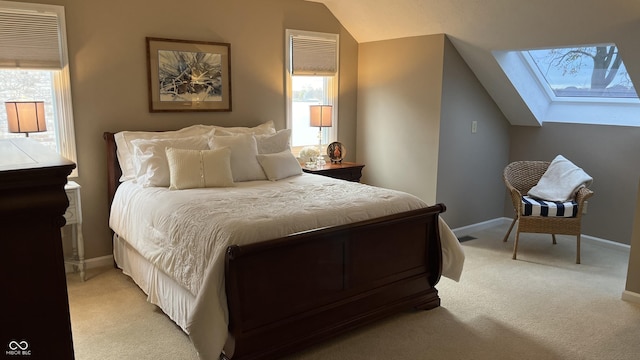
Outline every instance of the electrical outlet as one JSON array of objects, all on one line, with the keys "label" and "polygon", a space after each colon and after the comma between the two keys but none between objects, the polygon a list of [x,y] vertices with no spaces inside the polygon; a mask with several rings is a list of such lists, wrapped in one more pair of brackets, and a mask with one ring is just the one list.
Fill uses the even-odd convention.
[{"label": "electrical outlet", "polygon": [[584,201],[583,205],[582,214],[587,214],[588,202],[589,201]]},{"label": "electrical outlet", "polygon": [[477,121],[472,121],[471,126],[471,131],[472,133],[476,133],[477,131]]}]

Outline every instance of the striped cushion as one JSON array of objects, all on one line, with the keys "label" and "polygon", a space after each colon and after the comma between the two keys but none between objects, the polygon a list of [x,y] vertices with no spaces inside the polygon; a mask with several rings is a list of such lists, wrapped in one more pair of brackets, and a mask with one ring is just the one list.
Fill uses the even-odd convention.
[{"label": "striped cushion", "polygon": [[578,204],[574,200],[563,202],[546,201],[532,198],[528,196],[523,196],[522,200],[523,208],[523,216],[564,217],[576,217],[578,209]]}]

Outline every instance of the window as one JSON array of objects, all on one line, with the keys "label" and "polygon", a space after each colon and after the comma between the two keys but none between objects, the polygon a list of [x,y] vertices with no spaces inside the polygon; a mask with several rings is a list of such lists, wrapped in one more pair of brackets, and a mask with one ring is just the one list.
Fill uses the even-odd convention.
[{"label": "window", "polygon": [[558,48],[534,49],[492,52],[496,59],[511,82],[540,124],[544,122],[558,122],[611,125],[640,126],[640,102],[616,44],[596,44]]},{"label": "window", "polygon": [[522,51],[522,53],[530,64],[538,78],[542,82],[550,89],[555,97],[562,98],[600,98],[611,99],[638,98],[633,84],[629,76],[616,46],[612,44],[607,45]]},{"label": "window", "polygon": [[[292,149],[296,155],[304,146],[321,146],[324,155],[327,144],[337,140],[338,72],[338,34],[332,34],[292,30],[286,30],[286,63],[285,67],[287,95],[287,127],[292,129]],[[319,128],[310,126],[310,105],[332,105],[332,126]]]},{"label": "window", "polygon": [[[47,132],[30,133],[30,137],[44,144],[68,159],[77,163],[73,121],[64,14],[64,8],[59,6],[0,1],[0,138],[9,138],[24,137],[25,134],[9,132],[4,103],[8,101],[44,101]],[[70,176],[78,176],[76,167]]]}]

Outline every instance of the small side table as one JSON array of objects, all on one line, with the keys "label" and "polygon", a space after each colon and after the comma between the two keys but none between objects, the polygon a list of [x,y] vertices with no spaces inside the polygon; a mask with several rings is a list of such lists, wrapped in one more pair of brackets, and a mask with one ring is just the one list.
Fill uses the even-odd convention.
[{"label": "small side table", "polygon": [[303,167],[303,172],[321,175],[344,180],[355,182],[359,182],[362,175],[362,168],[366,165],[349,162],[344,162],[335,164],[331,163],[327,163],[326,165],[314,168],[309,168]]},{"label": "small side table", "polygon": [[70,225],[72,228],[72,237],[73,255],[70,257],[65,259],[65,263],[73,265],[74,273],[79,271],[81,280],[85,281],[84,241],[82,231],[82,222],[81,199],[80,191],[81,187],[79,184],[73,181],[69,181],[65,186],[65,191],[69,201],[69,206],[64,215],[66,221],[66,225]]}]

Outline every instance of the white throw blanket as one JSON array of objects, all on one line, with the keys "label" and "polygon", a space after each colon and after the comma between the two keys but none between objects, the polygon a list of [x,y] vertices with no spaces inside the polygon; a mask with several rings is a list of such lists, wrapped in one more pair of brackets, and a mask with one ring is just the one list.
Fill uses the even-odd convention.
[{"label": "white throw blanket", "polygon": [[550,164],[548,168],[538,182],[528,193],[531,197],[549,201],[565,201],[573,199],[575,193],[581,186],[589,186],[594,179],[583,170],[561,155],[558,155]]}]

